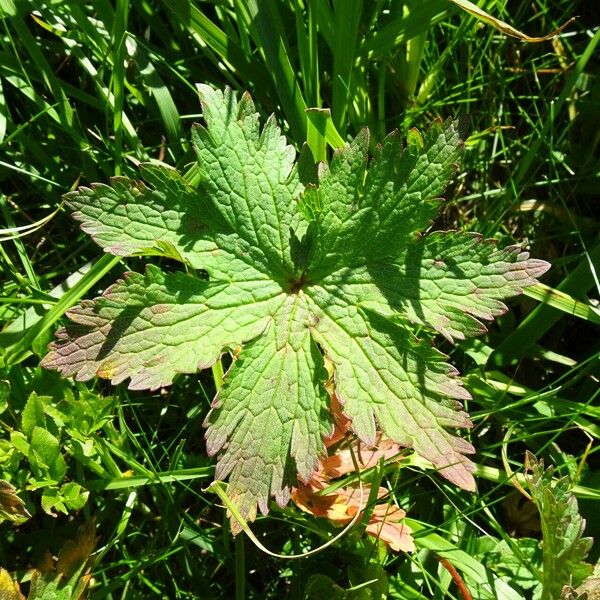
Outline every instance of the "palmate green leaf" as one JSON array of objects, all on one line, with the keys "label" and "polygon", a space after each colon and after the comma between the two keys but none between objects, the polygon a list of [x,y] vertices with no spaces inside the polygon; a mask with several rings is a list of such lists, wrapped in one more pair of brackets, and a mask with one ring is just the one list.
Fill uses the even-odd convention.
[{"label": "palmate green leaf", "polygon": [[470,398],[455,371],[431,345],[416,338],[410,327],[415,322],[455,340],[486,331],[482,323],[507,310],[501,300],[519,293],[549,267],[516,248],[497,249],[495,245],[470,234],[440,233],[419,237],[438,212],[441,194],[462,152],[460,121],[437,122],[423,135],[413,130],[404,149],[396,132],[388,136],[369,163],[367,129],[317,169],[288,145],[271,117],[262,128],[250,97],[199,85],[205,125],[193,127],[193,140],[199,160],[200,184],[194,187],[173,169],[157,163],[140,167],[141,182],[116,177],[110,186],[96,183],[65,196],[74,216],[103,249],[119,256],[162,255],[187,263],[188,272],[166,273],[149,264],[144,273],[128,273],[100,297],[75,307],[42,364],[83,381],[99,375],[118,383],[128,379],[131,389],[155,389],[169,384],[178,373],[192,373],[213,363],[226,351],[236,356],[206,420],[208,452],[218,456],[216,477],[229,479],[229,493],[246,519],[267,511],[271,496],[284,505],[297,478],[309,479],[324,448],[322,439],[333,428],[325,385],[325,356],[333,365],[335,391],[359,438],[371,443],[378,429],[433,463],[443,476],[466,489],[474,489],[473,466],[467,457],[474,449],[455,432],[472,424],[459,403]]},{"label": "palmate green leaf", "polygon": [[446,428],[463,428],[472,426],[468,416],[460,410],[458,399],[470,399],[469,395],[456,377],[457,371],[443,361],[443,355],[428,345],[419,343],[407,330],[384,319],[375,313],[361,310],[340,300],[315,286],[309,294],[314,322],[314,335],[335,366],[334,377],[336,393],[344,407],[344,413],[352,419],[354,431],[371,446],[375,443],[376,423],[379,423],[389,437],[401,444],[411,448],[438,467],[441,474],[463,488],[473,489],[472,464],[464,455],[475,451],[470,444],[448,432]]}]

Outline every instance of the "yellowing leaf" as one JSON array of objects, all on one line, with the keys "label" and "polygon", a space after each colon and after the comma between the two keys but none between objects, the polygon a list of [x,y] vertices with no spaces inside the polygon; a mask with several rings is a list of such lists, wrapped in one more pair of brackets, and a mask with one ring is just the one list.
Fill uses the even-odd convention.
[{"label": "yellowing leaf", "polygon": [[34,572],[31,581],[28,600],[45,600],[49,598],[56,600],[82,600],[91,577],[90,568],[90,557],[96,542],[94,520],[87,522],[79,528],[75,538],[66,542],[59,551],[58,560],[55,560],[47,553],[42,562]]},{"label": "yellowing leaf", "polygon": [[14,521],[21,521],[32,517],[26,508],[24,502],[16,493],[16,489],[9,483],[3,480],[0,480],[0,521],[3,519]]},{"label": "yellowing leaf", "polygon": [[4,569],[0,567],[0,600],[25,600],[25,596],[21,593],[19,584],[13,580],[9,573]]},{"label": "yellowing leaf", "polygon": [[468,0],[450,0],[455,4],[465,11],[474,16],[479,20],[493,27],[499,31],[507,35],[529,43],[537,43],[550,40],[558,34],[571,23],[576,19],[571,18],[557,29],[544,36],[538,37],[529,36],[516,29],[509,24],[501,20],[494,17],[477,6]]}]

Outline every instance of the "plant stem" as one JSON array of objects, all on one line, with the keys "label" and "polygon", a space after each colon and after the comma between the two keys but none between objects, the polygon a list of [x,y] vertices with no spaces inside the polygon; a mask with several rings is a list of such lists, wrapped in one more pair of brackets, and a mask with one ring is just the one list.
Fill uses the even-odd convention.
[{"label": "plant stem", "polygon": [[245,600],[245,578],[246,574],[245,561],[245,540],[244,535],[241,533],[235,537],[235,562],[236,596],[236,600]]}]

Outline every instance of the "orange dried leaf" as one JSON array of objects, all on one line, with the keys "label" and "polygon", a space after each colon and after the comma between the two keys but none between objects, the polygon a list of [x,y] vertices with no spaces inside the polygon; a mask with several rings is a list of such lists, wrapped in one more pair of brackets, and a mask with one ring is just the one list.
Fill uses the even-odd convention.
[{"label": "orange dried leaf", "polygon": [[322,460],[319,467],[329,479],[334,479],[355,471],[355,466],[352,457],[352,452],[354,452],[361,471],[371,468],[377,465],[381,458],[387,460],[401,453],[401,446],[388,438],[384,438],[381,434],[378,434],[374,446],[370,447],[354,443],[352,450],[348,449],[341,449],[331,456],[329,456]]},{"label": "orange dried leaf", "polygon": [[[377,446],[365,448],[354,442],[352,449],[338,449],[334,454],[320,460],[318,468],[313,477],[308,483],[299,485],[292,490],[291,497],[295,504],[302,510],[317,517],[326,518],[337,526],[343,526],[352,520],[358,511],[365,508],[371,492],[371,485],[362,485],[362,497],[360,486],[355,483],[326,494],[322,493],[332,480],[353,472],[355,468],[352,452],[356,456],[356,460],[361,471],[376,465],[381,458],[388,459],[400,453],[400,446],[378,434]],[[367,534],[380,540],[393,550],[406,552],[415,550],[410,528],[402,522],[405,516],[405,511],[389,503],[376,504],[371,514],[366,530]],[[388,490],[380,486],[377,493],[378,500],[384,500],[388,495]]]}]

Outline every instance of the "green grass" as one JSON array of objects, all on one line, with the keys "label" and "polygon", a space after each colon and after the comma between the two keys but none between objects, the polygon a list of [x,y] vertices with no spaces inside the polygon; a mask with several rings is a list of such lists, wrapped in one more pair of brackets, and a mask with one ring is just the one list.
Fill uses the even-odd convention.
[{"label": "green grass", "polygon": [[[5,411],[0,394],[0,478],[12,481],[33,517],[22,525],[0,522],[0,565],[22,581],[48,550],[54,555],[85,519],[96,518],[98,539],[89,593],[92,598],[231,598],[380,598],[383,588],[391,598],[462,598],[440,558],[447,558],[463,575],[473,598],[530,598],[534,574],[543,566],[536,542],[540,523],[512,485],[521,478],[526,449],[571,477],[588,536],[600,537],[599,385],[600,195],[600,9],[585,0],[488,1],[479,5],[531,35],[546,34],[575,14],[580,17],[556,41],[528,46],[479,24],[444,0],[412,1],[225,0],[221,2],[134,0],[41,3],[36,0],[1,0],[0,5],[0,258],[0,377],[12,388]],[[137,162],[156,158],[188,170],[194,158],[187,132],[200,117],[195,82],[249,89],[263,114],[276,113],[289,138],[299,147],[307,140],[323,157],[341,136],[344,141],[368,124],[377,142],[394,129],[426,126],[433,118],[470,114],[472,123],[465,161],[447,193],[443,216],[433,227],[477,231],[507,243],[522,239],[532,255],[552,262],[552,270],[481,338],[454,346],[435,340],[460,369],[474,398],[467,407],[475,423],[469,439],[477,447],[478,493],[458,491],[416,462],[384,465],[383,482],[410,519],[418,550],[412,554],[387,552],[354,531],[321,553],[299,561],[276,560],[259,552],[241,535],[234,540],[217,496],[205,490],[212,479],[213,462],[204,451],[202,423],[215,391],[210,372],[180,379],[161,393],[134,392],[99,381],[75,385],[39,368],[39,363],[66,310],[83,298],[96,296],[121,272],[140,268],[136,260],[104,257],[62,208],[60,195],[80,185],[122,174],[135,177]],[[17,466],[9,444],[10,433],[22,427],[22,409],[31,392],[51,397],[47,404],[64,408],[70,399],[97,417],[94,427],[85,429],[79,412],[55,432],[67,461],[67,478],[91,491],[85,508],[54,518],[41,511],[41,491],[26,490],[31,465],[23,459]],[[339,530],[290,506],[272,511],[252,525],[257,538],[276,553],[301,553],[322,544]],[[330,108],[334,129],[323,111],[304,112],[306,108]],[[596,545],[587,560],[595,564],[600,554]]]}]

